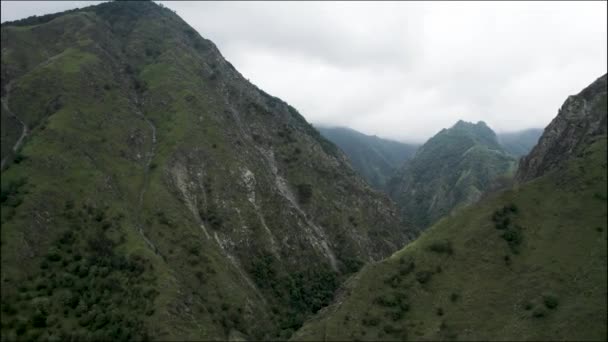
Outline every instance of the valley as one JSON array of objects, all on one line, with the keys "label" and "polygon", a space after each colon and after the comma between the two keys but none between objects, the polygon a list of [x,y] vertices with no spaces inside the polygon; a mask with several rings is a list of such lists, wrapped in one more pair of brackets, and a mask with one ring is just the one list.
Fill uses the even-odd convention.
[{"label": "valley", "polygon": [[569,97],[547,128],[497,133],[486,122],[458,120],[421,143],[405,143],[359,132],[349,128],[313,125],[293,106],[259,88],[226,59],[219,48],[164,4],[150,1],[110,1],[77,9],[2,22],[1,105],[1,337],[3,341],[193,341],[470,340],[606,340],[606,144],[606,74],[577,94]]}]

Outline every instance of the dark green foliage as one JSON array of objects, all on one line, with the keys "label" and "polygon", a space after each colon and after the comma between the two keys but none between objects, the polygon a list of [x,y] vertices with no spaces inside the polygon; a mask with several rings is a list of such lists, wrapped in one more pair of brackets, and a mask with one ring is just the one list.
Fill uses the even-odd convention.
[{"label": "dark green foliage", "polygon": [[546,295],[544,296],[543,297],[543,302],[545,306],[549,309],[556,309],[559,303],[558,298],[552,295]]},{"label": "dark green foliage", "polygon": [[[501,236],[508,244],[512,252],[518,253],[518,247],[523,240],[522,229],[519,225],[514,225],[511,219],[512,216],[518,214],[518,209],[516,205],[511,203],[495,211],[492,215],[492,220],[494,223],[496,229],[504,231]],[[510,265],[511,261],[510,257],[505,256],[505,264]]]},{"label": "dark green foliage", "polygon": [[450,296],[451,303],[452,302],[456,302],[460,298],[459,294],[455,293],[452,293]]},{"label": "dark green foliage", "polygon": [[431,278],[433,273],[429,271],[418,271],[420,272],[416,272],[416,279],[420,284],[424,284],[428,282]]},{"label": "dark green foliage", "polygon": [[13,160],[15,164],[19,164],[26,159],[27,159],[27,157],[20,153],[17,153],[14,158],[14,160]]},{"label": "dark green foliage", "polygon": [[337,275],[326,267],[310,267],[303,271],[291,272],[286,272],[280,268],[275,257],[271,254],[266,253],[252,259],[251,273],[254,281],[261,289],[270,293],[278,301],[288,305],[289,310],[285,312],[278,312],[277,316],[281,329],[297,329],[302,325],[304,314],[314,313],[323,307],[329,304],[338,285]]},{"label": "dark green foliage", "polygon": [[223,219],[219,214],[215,207],[211,206],[205,211],[201,210],[200,209],[199,214],[202,220],[212,228],[217,230],[221,228],[223,224]]},{"label": "dark green foliage", "polygon": [[373,327],[378,325],[380,322],[380,320],[376,317],[367,317],[369,318],[364,318],[362,321],[363,326]]},{"label": "dark green foliage", "polygon": [[[40,265],[42,270],[29,280],[25,281],[20,290],[24,298],[35,298],[42,299],[51,304],[41,307],[30,301],[10,302],[3,303],[3,307],[11,308],[15,305],[21,308],[20,315],[28,318],[29,325],[15,324],[15,334],[40,334],[44,331],[61,330],[61,321],[65,319],[75,319],[83,331],[62,331],[64,340],[80,340],[84,338],[79,333],[85,331],[100,340],[127,339],[142,339],[147,335],[140,316],[144,314],[147,303],[152,302],[159,292],[152,287],[153,283],[143,279],[143,272],[152,268],[148,261],[136,255],[126,257],[115,252],[115,245],[102,229],[103,223],[98,221],[100,216],[106,217],[105,211],[86,207],[82,224],[90,228],[78,231],[69,230],[59,234]],[[104,312],[102,308],[111,306],[120,310],[112,312]],[[65,207],[73,211],[73,205],[69,202]],[[79,251],[75,255],[72,249]]]},{"label": "dark green foliage", "polygon": [[421,229],[425,228],[451,212],[454,208],[470,204],[478,199],[480,194],[490,189],[495,179],[508,173],[515,163],[514,158],[503,150],[496,140],[495,134],[483,121],[475,124],[460,121],[452,127],[439,132],[418,149],[415,156],[401,168],[387,186],[390,196],[400,205],[402,215],[412,221],[415,226]]},{"label": "dark green foliage", "polygon": [[369,184],[377,189],[383,190],[389,180],[403,163],[412,158],[418,146],[380,138],[376,136],[369,136],[348,128],[343,128],[337,127],[333,128],[319,127],[318,130],[323,136],[338,146],[348,157],[351,162],[353,167]]},{"label": "dark green foliage", "polygon": [[0,203],[3,205],[7,205],[12,207],[16,207],[20,205],[22,201],[21,197],[22,191],[21,192],[22,187],[26,184],[26,178],[19,178],[21,179],[8,181],[7,183],[3,183],[0,192]]},{"label": "dark green foliage", "polygon": [[344,266],[344,272],[347,273],[352,273],[356,272],[361,269],[361,268],[364,264],[364,262],[358,259],[352,258],[340,258]]},{"label": "dark green foliage", "polygon": [[297,188],[298,199],[301,204],[305,204],[309,203],[313,195],[312,185],[310,184],[299,184],[298,183]]},{"label": "dark green foliage", "polygon": [[447,240],[443,240],[445,241],[436,241],[432,242],[428,248],[431,251],[438,253],[444,253],[449,255],[453,254],[453,251],[451,242]]},{"label": "dark green foliage", "polygon": [[533,311],[532,316],[536,318],[541,318],[546,316],[546,311],[542,308],[538,308]]}]

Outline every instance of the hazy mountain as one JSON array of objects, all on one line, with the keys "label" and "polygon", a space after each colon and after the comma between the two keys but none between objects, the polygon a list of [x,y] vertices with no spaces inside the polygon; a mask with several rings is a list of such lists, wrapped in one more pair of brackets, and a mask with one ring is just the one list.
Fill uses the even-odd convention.
[{"label": "hazy mountain", "polygon": [[533,128],[520,131],[503,133],[498,133],[497,136],[498,141],[504,150],[512,154],[517,157],[523,156],[529,153],[532,148],[537,144],[539,139],[543,132],[543,129],[537,128]]},{"label": "hazy mountain", "polygon": [[387,182],[394,174],[396,170],[402,166],[408,160],[412,158],[418,146],[414,144],[408,144],[392,140],[385,139],[374,136],[367,135],[352,129],[341,127],[317,127],[320,133],[326,138],[335,144],[347,155],[351,162],[354,169],[368,181],[368,183],[377,189],[383,190]]},{"label": "hazy mountain", "polygon": [[516,160],[499,145],[495,134],[484,122],[472,123],[460,121],[448,129],[443,129],[419,148],[415,155],[397,174],[387,186],[390,195],[397,203],[403,216],[412,222],[415,227],[424,228],[449,213],[455,208],[470,204],[478,200],[483,192],[491,186],[495,178],[512,173]]},{"label": "hazy mountain", "polygon": [[[605,340],[607,335],[607,196],[606,75],[578,95],[568,99],[531,154],[519,168],[518,175],[528,181],[502,193],[493,195],[441,221],[427,231],[418,239],[382,262],[368,265],[348,281],[333,304],[321,312],[296,333],[294,340]],[[552,161],[549,168],[534,168],[533,160]],[[554,153],[556,148],[566,146],[565,136],[570,153]]]},{"label": "hazy mountain", "polygon": [[293,107],[253,86],[225,59],[212,42],[201,37],[174,13],[152,2],[116,2],[2,24],[2,177],[1,218],[2,339],[80,340],[170,340],[285,339],[310,315],[329,302],[341,281],[364,263],[386,257],[409,241],[412,231],[400,223],[391,201],[371,188],[354,172],[342,152],[318,133]]}]

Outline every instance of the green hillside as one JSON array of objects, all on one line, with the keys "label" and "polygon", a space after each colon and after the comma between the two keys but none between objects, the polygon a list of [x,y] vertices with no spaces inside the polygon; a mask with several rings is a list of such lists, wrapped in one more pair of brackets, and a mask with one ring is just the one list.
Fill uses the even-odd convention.
[{"label": "green hillside", "polygon": [[372,190],[354,171],[338,147],[322,137],[293,107],[252,85],[224,58],[213,43],[201,37],[173,12],[152,2],[115,2],[2,24],[1,83],[2,87],[1,302],[2,340],[169,340],[286,339],[311,315],[329,303],[340,283],[365,263],[388,256],[410,240],[414,232],[400,222],[391,200]]},{"label": "green hillside", "polygon": [[414,242],[384,261],[368,265],[350,279],[333,305],[327,308],[297,332],[293,340],[487,340],[606,340],[607,302],[607,224],[606,135],[599,137],[563,167],[533,181],[502,193],[488,196],[480,202],[440,221]]},{"label": "green hillside", "polygon": [[420,147],[413,158],[400,170],[387,186],[389,193],[398,205],[403,217],[407,218],[416,227],[425,228],[451,212],[453,209],[473,203],[478,200],[483,192],[491,187],[497,177],[513,175],[516,160],[499,145],[494,132],[483,122],[471,123],[460,121],[450,128],[442,130]]},{"label": "green hillside", "polygon": [[390,180],[398,169],[407,161],[412,158],[418,147],[418,145],[404,143],[400,142],[367,135],[348,128],[338,127],[318,127],[319,132],[326,138],[338,146],[348,157],[353,167],[370,185],[379,190],[385,190],[386,183]]}]

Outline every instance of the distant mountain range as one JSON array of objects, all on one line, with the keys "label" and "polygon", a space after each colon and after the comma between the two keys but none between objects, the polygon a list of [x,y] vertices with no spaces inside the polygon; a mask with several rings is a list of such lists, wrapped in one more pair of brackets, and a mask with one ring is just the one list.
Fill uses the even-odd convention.
[{"label": "distant mountain range", "polygon": [[402,166],[405,162],[413,157],[419,145],[413,144],[409,144],[387,139],[380,138],[376,136],[370,136],[349,128],[339,127],[330,127],[316,126],[317,130],[326,138],[335,144],[348,156],[354,169],[367,180],[370,185],[379,190],[384,190],[387,182],[394,174],[396,170]]},{"label": "distant mountain range", "polygon": [[[414,156],[421,144],[407,143],[365,134],[347,127],[328,127],[321,125],[315,125],[318,131],[327,139],[333,142],[348,156],[354,169],[373,187],[379,190],[388,192],[387,183],[395,176],[397,171]],[[520,131],[496,134],[497,141],[504,151],[518,158],[528,153],[537,142],[543,130],[534,128]]]},{"label": "distant mountain range", "polygon": [[387,185],[388,192],[397,203],[403,217],[419,228],[424,228],[451,212],[454,208],[474,203],[489,188],[498,176],[512,176],[516,163],[515,158],[504,150],[497,140],[496,135],[484,122],[472,123],[459,121],[449,129],[443,129],[419,148],[416,154],[395,176]]},{"label": "distant mountain range", "polygon": [[[545,130],[539,142],[521,164],[517,172],[519,184],[511,189],[495,194],[442,220],[400,251],[381,262],[368,265],[344,284],[333,304],[320,312],[295,334],[292,340],[311,341],[377,340],[388,341],[421,340],[437,341],[441,340],[574,341],[606,341],[607,331],[607,176],[607,109],[606,74],[579,94],[568,99],[554,120]],[[460,124],[461,128],[491,136],[484,125]]]},{"label": "distant mountain range", "polygon": [[520,131],[501,133],[497,133],[497,139],[499,143],[503,148],[506,151],[517,157],[520,157],[526,155],[537,144],[539,139],[543,132],[543,129],[537,128],[532,128]]}]

